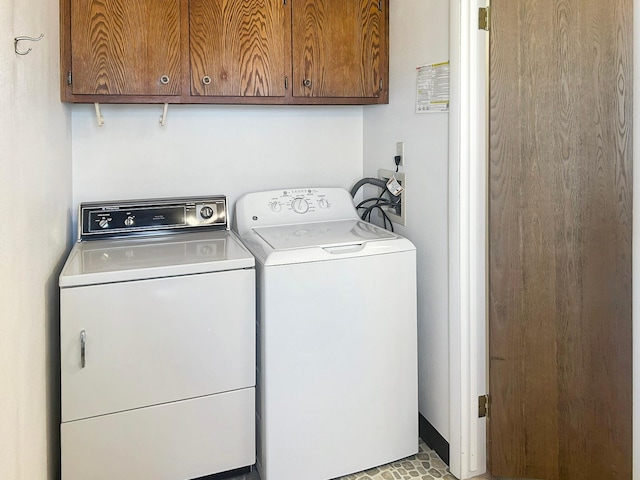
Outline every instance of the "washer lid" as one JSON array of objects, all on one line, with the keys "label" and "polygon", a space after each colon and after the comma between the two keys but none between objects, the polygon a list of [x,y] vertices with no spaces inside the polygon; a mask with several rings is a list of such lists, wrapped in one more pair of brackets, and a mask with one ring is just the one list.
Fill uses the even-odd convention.
[{"label": "washer lid", "polygon": [[256,261],[231,231],[210,231],[203,232],[161,236],[88,241],[75,244],[59,278],[59,287],[68,287],[187,275],[253,267]]},{"label": "washer lid", "polygon": [[398,237],[391,232],[364,221],[351,219],[346,220],[276,226],[254,227],[254,232],[274,250],[288,250],[315,247],[323,247],[360,244],[365,242],[394,239]]}]

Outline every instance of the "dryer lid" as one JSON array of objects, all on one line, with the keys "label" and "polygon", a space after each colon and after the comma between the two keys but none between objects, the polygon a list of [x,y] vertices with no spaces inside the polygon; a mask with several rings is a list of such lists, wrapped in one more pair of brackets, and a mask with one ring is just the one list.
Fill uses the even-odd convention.
[{"label": "dryer lid", "polygon": [[388,240],[398,238],[395,234],[372,224],[359,220],[346,220],[259,227],[253,227],[255,233],[274,250],[286,250],[359,244],[372,241]]},{"label": "dryer lid", "polygon": [[207,231],[175,235],[99,240],[76,243],[71,252],[59,277],[59,287],[69,287],[179,276],[204,273],[210,273],[245,268],[254,268],[255,259],[231,231]]}]

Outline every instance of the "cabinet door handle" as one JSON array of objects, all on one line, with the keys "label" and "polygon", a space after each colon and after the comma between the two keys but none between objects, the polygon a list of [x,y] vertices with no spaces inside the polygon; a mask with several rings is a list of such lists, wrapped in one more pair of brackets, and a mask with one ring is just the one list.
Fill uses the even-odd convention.
[{"label": "cabinet door handle", "polygon": [[202,83],[205,85],[209,85],[211,82],[211,78],[208,76],[204,76],[202,79]]},{"label": "cabinet door handle", "polygon": [[311,87],[312,83],[313,82],[309,79],[304,79],[303,82],[303,86],[306,87]]},{"label": "cabinet door handle", "polygon": [[86,364],[86,334],[84,329],[80,333],[80,358],[81,368],[85,368]]},{"label": "cabinet door handle", "polygon": [[160,81],[163,85],[167,85],[169,83],[170,79],[171,78],[167,75],[164,75],[160,77]]}]

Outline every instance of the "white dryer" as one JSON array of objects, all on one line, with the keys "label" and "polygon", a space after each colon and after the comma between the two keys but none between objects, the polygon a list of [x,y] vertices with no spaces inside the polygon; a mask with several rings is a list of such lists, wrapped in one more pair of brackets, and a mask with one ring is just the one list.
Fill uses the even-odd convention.
[{"label": "white dryer", "polygon": [[152,479],[157,480],[181,480],[246,468],[255,462],[255,283],[254,258],[227,227],[227,204],[224,196],[81,204],[79,214],[79,242],[75,244],[59,278],[61,309],[60,341],[61,355],[61,460],[62,480]]},{"label": "white dryer", "polygon": [[337,188],[304,188],[253,193],[238,199],[236,206],[236,227],[241,239],[255,256],[258,292],[257,421],[257,466],[263,480],[327,480],[387,463],[417,453],[418,447],[416,293],[416,257],[414,245],[407,239],[359,219],[348,191]]}]

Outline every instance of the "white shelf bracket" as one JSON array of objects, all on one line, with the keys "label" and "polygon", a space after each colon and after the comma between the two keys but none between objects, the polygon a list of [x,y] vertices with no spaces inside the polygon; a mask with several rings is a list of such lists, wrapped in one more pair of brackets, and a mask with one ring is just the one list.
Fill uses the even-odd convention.
[{"label": "white shelf bracket", "polygon": [[104,124],[104,119],[102,115],[101,116],[100,105],[97,101],[95,104],[94,102],[95,111],[98,124],[99,127],[102,127]]},{"label": "white shelf bracket", "polygon": [[161,126],[165,126],[166,123],[166,119],[168,111],[168,103],[164,103],[163,112],[160,118],[160,124]]}]

